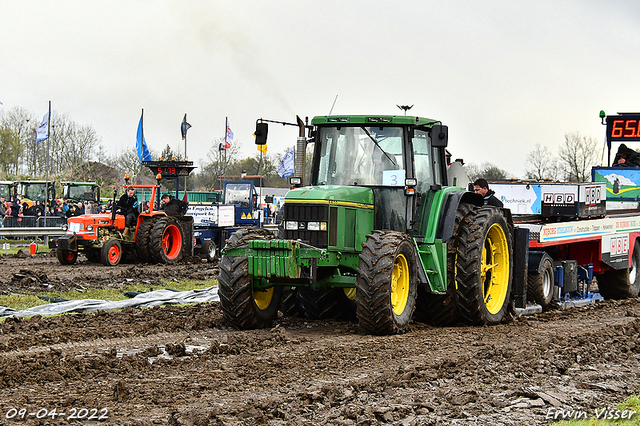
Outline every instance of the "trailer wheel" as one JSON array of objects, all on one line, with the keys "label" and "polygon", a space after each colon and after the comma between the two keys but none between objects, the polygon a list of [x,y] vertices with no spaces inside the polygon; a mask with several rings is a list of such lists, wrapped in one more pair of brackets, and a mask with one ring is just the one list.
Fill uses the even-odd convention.
[{"label": "trailer wheel", "polygon": [[149,262],[153,261],[151,253],[149,249],[149,241],[151,230],[155,224],[156,218],[149,218],[143,220],[137,230],[135,241],[136,250],[138,257],[141,262]]},{"label": "trailer wheel", "polygon": [[542,266],[540,273],[529,273],[528,278],[528,285],[527,290],[528,300],[533,301],[540,305],[544,311],[548,311],[553,298],[554,280],[554,274],[552,262],[548,259],[545,259]]},{"label": "trailer wheel", "polygon": [[606,299],[621,299],[637,297],[640,289],[640,274],[638,270],[640,266],[640,242],[636,241],[633,250],[631,260],[631,267],[617,270],[615,269],[610,269],[601,274],[597,274],[596,277],[600,294]]},{"label": "trailer wheel", "polygon": [[355,318],[356,310],[356,306],[354,302],[355,296],[355,289],[351,288],[336,288],[321,290],[315,290],[305,287],[297,287],[297,297],[302,313],[307,317],[313,319],[330,319],[351,320]]},{"label": "trailer wheel", "polygon": [[421,286],[418,287],[415,316],[421,321],[434,325],[444,326],[449,325],[456,321],[458,317],[458,312],[455,299],[455,265],[456,255],[459,239],[459,231],[461,226],[468,226],[469,220],[473,220],[477,211],[477,206],[465,203],[461,203],[458,207],[456,214],[453,235],[447,242],[447,290],[445,294],[441,295],[432,293],[428,288]]},{"label": "trailer wheel", "polygon": [[149,239],[149,251],[154,261],[160,263],[171,264],[181,260],[183,253],[183,235],[181,227],[173,217],[162,217],[155,222],[151,231]]},{"label": "trailer wheel", "polygon": [[[252,277],[248,273],[248,261],[246,256],[233,257],[223,256],[219,263],[220,272],[218,277],[220,304],[225,321],[237,329],[252,329],[269,327],[277,315],[282,290],[282,286],[275,286],[263,291],[254,289]],[[272,239],[274,235],[267,231],[255,229],[242,229],[232,234],[225,244],[230,248],[247,247],[248,241],[258,239],[263,240]]]},{"label": "trailer wheel", "polygon": [[631,261],[631,265],[629,269],[629,277],[630,285],[629,289],[631,297],[637,297],[640,292],[640,271],[637,269],[640,268],[640,242],[636,241],[634,245]]},{"label": "trailer wheel", "polygon": [[73,264],[77,261],[78,253],[75,251],[57,249],[56,252],[57,257],[61,265],[69,265]]},{"label": "trailer wheel", "polygon": [[122,258],[123,253],[122,251],[122,247],[119,241],[114,239],[108,239],[104,244],[101,250],[101,261],[104,266],[115,266],[119,264]]},{"label": "trailer wheel", "polygon": [[360,326],[366,331],[373,334],[396,334],[405,331],[411,319],[415,306],[417,287],[417,274],[416,267],[417,257],[414,242],[406,235],[398,232],[388,231],[373,231],[367,238],[363,245],[363,249],[359,256],[358,275],[356,281],[356,313]]},{"label": "trailer wheel", "polygon": [[456,256],[456,299],[462,320],[470,325],[497,324],[502,320],[509,304],[511,290],[512,260],[512,241],[506,220],[498,209],[493,207],[483,207],[478,213],[474,221],[466,226],[461,227],[459,243]]},{"label": "trailer wheel", "polygon": [[207,240],[203,242],[199,253],[201,258],[206,260],[213,263],[216,257],[217,249],[215,242],[211,240]]},{"label": "trailer wheel", "polygon": [[304,317],[304,312],[301,305],[297,295],[298,289],[295,287],[285,286],[287,287],[283,287],[282,292],[280,306],[280,310],[285,317]]}]

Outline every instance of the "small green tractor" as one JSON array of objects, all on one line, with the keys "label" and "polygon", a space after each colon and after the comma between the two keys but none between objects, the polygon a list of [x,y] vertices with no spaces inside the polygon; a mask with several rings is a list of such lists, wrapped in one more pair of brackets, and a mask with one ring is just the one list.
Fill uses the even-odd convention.
[{"label": "small green tractor", "polygon": [[229,237],[220,262],[219,291],[221,307],[226,321],[237,329],[268,328],[280,311],[285,315],[302,315],[316,319],[357,319],[362,329],[371,334],[394,334],[404,332],[413,318],[435,324],[447,324],[457,321],[473,324],[494,324],[500,322],[508,309],[512,284],[513,230],[509,211],[483,205],[482,197],[457,185],[467,185],[466,174],[453,172],[460,163],[448,164],[448,129],[440,121],[410,116],[322,116],[313,118],[311,127],[299,120],[300,132],[296,157],[296,177],[291,182],[302,184],[300,176],[304,176],[304,152],[307,143],[315,143],[309,185],[292,189],[285,197],[283,222],[278,236],[261,229],[241,229]]}]

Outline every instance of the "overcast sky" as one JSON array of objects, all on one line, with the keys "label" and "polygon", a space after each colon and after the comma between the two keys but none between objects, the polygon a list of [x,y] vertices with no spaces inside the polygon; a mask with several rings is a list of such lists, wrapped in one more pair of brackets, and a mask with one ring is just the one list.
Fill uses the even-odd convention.
[{"label": "overcast sky", "polygon": [[[257,153],[252,135],[257,118],[294,122],[296,116],[328,115],[337,96],[333,114],[402,114],[396,104],[415,105],[409,114],[438,119],[449,126],[449,151],[475,164],[490,162],[518,177],[525,175],[525,157],[538,142],[556,152],[566,133],[577,132],[604,141],[604,129],[597,115],[602,108],[609,114],[640,111],[640,2],[580,0],[528,1],[335,0],[207,1],[133,0],[88,1],[0,0],[0,110],[21,106],[42,118],[51,100],[53,109],[78,123],[92,125],[111,155],[133,146],[140,114],[144,107],[146,141],[151,149],[159,152],[168,144],[175,150],[184,151],[179,129],[185,112],[189,122],[187,156],[198,164],[223,135],[226,116],[245,157]],[[268,153],[281,153],[296,142],[296,128],[270,125]]]}]

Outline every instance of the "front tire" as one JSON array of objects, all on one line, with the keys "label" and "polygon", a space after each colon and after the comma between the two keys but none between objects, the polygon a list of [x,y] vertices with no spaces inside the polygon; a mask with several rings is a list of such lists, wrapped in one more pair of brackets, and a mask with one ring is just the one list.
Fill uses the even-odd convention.
[{"label": "front tire", "polygon": [[382,335],[387,334],[397,334],[405,331],[412,317],[415,306],[417,289],[416,252],[414,243],[406,234],[390,231],[376,231],[368,235],[359,258],[358,275],[356,281],[356,314],[361,327],[369,333]]},{"label": "front tire", "polygon": [[57,257],[61,265],[69,265],[73,264],[77,261],[78,253],[75,251],[57,249],[56,252]]},{"label": "front tire", "polygon": [[[218,277],[220,304],[225,321],[235,328],[243,330],[269,327],[277,316],[282,290],[282,286],[275,286],[262,291],[254,289],[252,277],[248,273],[248,260],[246,256],[231,257],[223,256],[219,263],[220,272]],[[225,244],[230,248],[246,247],[251,240],[267,240],[273,238],[273,234],[267,231],[255,229],[242,229],[232,234]]]},{"label": "front tire", "polygon": [[493,207],[486,207],[479,210],[474,222],[467,222],[460,230],[460,238],[456,256],[456,265],[457,303],[462,320],[469,325],[499,324],[506,313],[510,299],[512,277],[512,241],[507,222],[498,209]]},{"label": "front tire", "polygon": [[104,266],[115,266],[119,264],[122,259],[122,246],[118,240],[108,239],[104,244],[101,250],[101,261]]}]

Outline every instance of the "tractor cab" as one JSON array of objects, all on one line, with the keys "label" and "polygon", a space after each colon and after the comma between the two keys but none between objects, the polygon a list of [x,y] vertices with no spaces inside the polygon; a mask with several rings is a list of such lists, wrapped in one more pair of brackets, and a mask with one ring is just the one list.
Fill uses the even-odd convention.
[{"label": "tractor cab", "polygon": [[15,182],[16,188],[16,193],[21,194],[23,198],[34,202],[39,201],[44,204],[51,206],[55,197],[55,187],[54,182],[48,181],[42,181],[27,180],[23,181],[19,181]]},{"label": "tractor cab", "polygon": [[[374,229],[394,230],[399,232],[423,234],[422,214],[431,193],[445,185],[447,180],[446,160],[447,128],[436,121],[417,117],[397,116],[370,117],[366,116],[351,116],[347,117],[315,117],[312,122],[316,127],[314,161],[312,168],[311,186],[318,187],[340,186],[369,188],[373,196],[372,204],[374,211]],[[340,191],[335,191],[334,197],[340,197]]]},{"label": "tractor cab", "polygon": [[223,204],[235,206],[235,223],[240,226],[259,226],[259,205],[258,194],[252,181],[228,181],[224,183]]},{"label": "tractor cab", "polygon": [[63,191],[62,196],[63,198],[77,202],[86,202],[91,201],[96,203],[100,203],[100,186],[94,182],[62,182],[62,187]]}]

